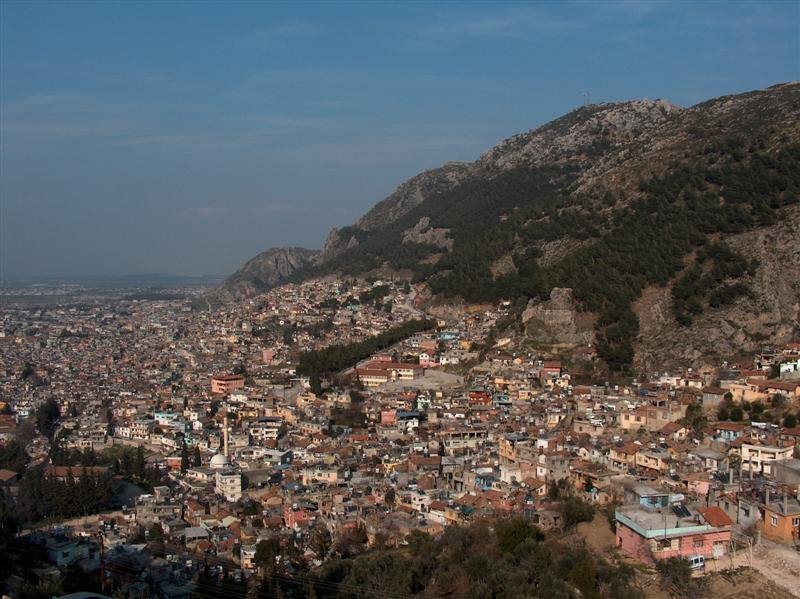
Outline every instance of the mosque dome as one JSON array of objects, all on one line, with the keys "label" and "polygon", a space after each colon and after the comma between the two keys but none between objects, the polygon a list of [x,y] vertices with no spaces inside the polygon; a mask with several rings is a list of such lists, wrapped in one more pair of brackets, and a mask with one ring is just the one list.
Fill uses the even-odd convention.
[{"label": "mosque dome", "polygon": [[211,459],[209,464],[210,468],[215,469],[223,469],[229,465],[229,460],[225,455],[221,454],[215,454]]}]

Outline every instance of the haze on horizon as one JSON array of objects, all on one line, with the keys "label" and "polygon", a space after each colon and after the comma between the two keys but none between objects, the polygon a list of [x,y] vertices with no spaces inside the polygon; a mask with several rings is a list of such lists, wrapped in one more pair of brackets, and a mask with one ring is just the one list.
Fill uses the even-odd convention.
[{"label": "haze on horizon", "polygon": [[580,105],[588,89],[594,102],[662,97],[682,106],[800,78],[800,2],[580,2],[515,4],[251,3],[36,3],[4,0],[0,12],[0,277],[160,273],[177,274],[230,274],[247,259],[269,247],[291,245],[319,248],[331,227],[350,224],[408,177],[451,160],[469,161],[501,139],[539,125]]}]

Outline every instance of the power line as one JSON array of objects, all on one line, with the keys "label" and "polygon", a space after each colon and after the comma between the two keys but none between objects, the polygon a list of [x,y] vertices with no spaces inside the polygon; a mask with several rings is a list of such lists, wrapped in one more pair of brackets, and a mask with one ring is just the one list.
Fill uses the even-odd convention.
[{"label": "power line", "polygon": [[[334,591],[339,591],[355,595],[368,597],[379,596],[389,599],[406,599],[414,595],[402,591],[381,589],[380,590],[357,584],[321,580],[301,574],[281,574],[274,572],[257,575],[261,578],[308,587],[313,586],[321,590]],[[222,590],[226,596],[246,598],[248,594],[248,588],[227,588],[208,582],[202,582],[199,578],[200,572],[189,582],[202,592],[193,592],[194,595],[211,599],[218,597]],[[116,562],[112,560],[105,569],[128,574],[135,577],[149,570],[149,567],[138,568],[128,564]],[[148,576],[152,579],[152,573]]]}]

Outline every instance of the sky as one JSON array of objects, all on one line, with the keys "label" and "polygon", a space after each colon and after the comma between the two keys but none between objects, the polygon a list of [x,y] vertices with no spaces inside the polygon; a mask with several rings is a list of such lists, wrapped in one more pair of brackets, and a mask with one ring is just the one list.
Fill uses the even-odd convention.
[{"label": "sky", "polygon": [[502,139],[540,125],[581,105],[586,90],[596,102],[662,97],[685,107],[713,97],[800,79],[800,2],[680,2],[676,1],[489,3],[425,2],[90,2],[0,1],[0,279],[16,277],[158,273],[194,275],[231,273],[253,255],[275,246],[321,247],[329,229],[350,224],[407,178],[448,161],[470,161]]}]

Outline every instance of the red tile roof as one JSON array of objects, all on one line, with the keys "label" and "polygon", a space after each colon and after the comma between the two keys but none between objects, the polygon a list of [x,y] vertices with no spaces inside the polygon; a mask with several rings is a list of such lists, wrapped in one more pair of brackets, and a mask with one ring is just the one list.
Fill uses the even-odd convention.
[{"label": "red tile roof", "polygon": [[729,516],[720,508],[715,506],[697,509],[698,511],[709,525],[716,527],[732,526],[733,522]]}]

